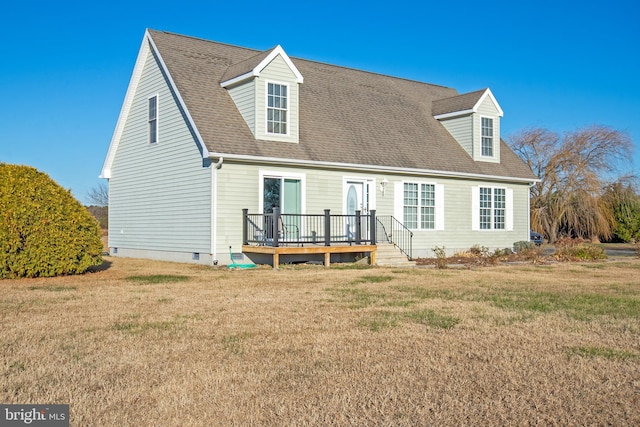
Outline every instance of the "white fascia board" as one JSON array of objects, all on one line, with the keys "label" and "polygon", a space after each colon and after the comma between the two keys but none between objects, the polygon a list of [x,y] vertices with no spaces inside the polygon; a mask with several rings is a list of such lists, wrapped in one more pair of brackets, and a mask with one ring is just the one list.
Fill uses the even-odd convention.
[{"label": "white fascia board", "polygon": [[328,169],[337,169],[359,171],[366,171],[372,173],[388,173],[431,176],[447,178],[453,178],[470,179],[487,181],[515,182],[531,184],[533,182],[539,182],[541,179],[533,179],[477,174],[424,169],[406,168],[402,168],[387,166],[355,164],[348,163],[328,162],[322,162],[305,160],[243,155],[237,155],[225,153],[210,153],[210,159],[224,157],[225,161],[232,160],[254,163],[273,163],[278,165],[299,166],[311,166]]},{"label": "white fascia board", "polygon": [[209,154],[207,149],[199,132],[179,92],[168,71],[166,66],[153,41],[148,30],[146,30],[143,39],[129,83],[129,84],[110,144],[101,173],[98,178],[111,179],[111,169],[119,143],[123,133],[127,118],[129,116],[135,95],[140,82],[146,60],[152,48],[160,62],[160,65],[168,78],[169,82],[181,105],[197,137],[198,143],[202,149],[203,158],[208,158]]},{"label": "white fascia board", "polygon": [[476,112],[474,109],[467,109],[469,110],[464,110],[447,113],[442,114],[434,116],[435,119],[439,120],[451,118],[469,114]]},{"label": "white fascia board", "polygon": [[255,75],[259,75],[259,74],[273,59],[279,55],[281,56],[287,65],[296,77],[296,83],[303,83],[303,76],[295,66],[284,50],[279,44],[270,52],[270,54],[261,61],[253,70]]},{"label": "white fascia board", "polygon": [[240,83],[246,80],[247,80],[251,79],[259,75],[257,74],[255,70],[253,70],[249,72],[220,83],[220,86],[224,88]]},{"label": "white fascia board", "polygon": [[280,55],[283,59],[296,78],[296,83],[303,83],[303,77],[299,71],[279,44],[253,69],[246,73],[222,82],[220,83],[221,87],[226,88],[253,78],[259,76],[263,69],[275,58]]},{"label": "white fascia board", "polygon": [[129,115],[135,94],[140,81],[145,62],[150,50],[148,41],[149,34],[147,29],[144,36],[129,83],[125,96],[111,140],[105,161],[99,178],[108,179],[111,177],[111,167],[123,132],[127,117]]},{"label": "white fascia board", "polygon": [[493,103],[498,111],[498,115],[501,117],[505,116],[504,115],[503,111],[494,96],[489,88],[487,88],[483,95],[480,98],[476,104],[473,108],[473,112],[477,112],[479,107],[488,96]]},{"label": "white fascia board", "polygon": [[171,87],[177,98],[180,105],[186,116],[187,120],[192,128],[196,136],[197,142],[201,149],[203,158],[209,158],[209,152],[199,131],[172,77],[164,61],[151,37],[147,31],[147,35],[150,45],[151,45],[163,71],[169,81]]}]

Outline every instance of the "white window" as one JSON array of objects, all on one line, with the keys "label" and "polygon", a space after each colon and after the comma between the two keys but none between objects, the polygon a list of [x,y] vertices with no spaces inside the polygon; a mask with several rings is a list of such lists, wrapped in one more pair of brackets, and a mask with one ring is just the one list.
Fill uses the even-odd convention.
[{"label": "white window", "polygon": [[287,135],[288,129],[287,131],[288,108],[288,89],[287,85],[272,83],[267,83],[267,133]]},{"label": "white window", "polygon": [[513,230],[513,191],[505,188],[485,187],[474,187],[473,200],[474,230]]},{"label": "white window", "polygon": [[157,121],[157,113],[158,101],[157,96],[153,96],[148,99],[148,127],[149,143],[154,144],[158,142],[157,136],[158,132]]},{"label": "white window", "polygon": [[481,133],[482,137],[481,142],[481,152],[482,156],[489,157],[493,157],[494,149],[494,139],[493,120],[492,118],[482,117],[481,120]]},{"label": "white window", "polygon": [[412,229],[424,229],[431,230],[436,228],[436,184],[416,183],[405,182],[403,188],[403,222],[406,227]]}]

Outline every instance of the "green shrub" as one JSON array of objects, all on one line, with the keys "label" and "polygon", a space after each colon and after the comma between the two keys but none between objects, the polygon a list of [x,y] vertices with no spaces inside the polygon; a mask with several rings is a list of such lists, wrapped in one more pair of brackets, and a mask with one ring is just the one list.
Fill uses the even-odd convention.
[{"label": "green shrub", "polygon": [[518,253],[531,249],[535,247],[535,244],[529,241],[519,241],[514,243],[514,250],[517,254]]},{"label": "green shrub", "polygon": [[589,261],[606,259],[607,257],[603,248],[595,245],[590,244],[581,239],[564,238],[557,241],[554,256],[558,261]]},{"label": "green shrub", "polygon": [[41,277],[84,273],[89,267],[102,264],[102,245],[98,224],[91,214],[71,195],[70,191],[63,189],[48,176],[30,167],[0,163],[0,278]]}]

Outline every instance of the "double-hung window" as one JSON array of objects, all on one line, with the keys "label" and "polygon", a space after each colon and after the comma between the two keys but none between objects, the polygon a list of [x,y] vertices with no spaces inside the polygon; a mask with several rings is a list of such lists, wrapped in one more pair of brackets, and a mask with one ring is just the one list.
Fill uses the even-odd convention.
[{"label": "double-hung window", "polygon": [[403,221],[405,226],[411,229],[435,229],[436,209],[435,184],[415,183],[404,183],[403,206]]},{"label": "double-hung window", "polygon": [[503,188],[481,187],[479,189],[479,228],[482,230],[489,230],[493,229],[498,230],[504,230],[506,227],[506,210],[507,206],[506,199],[506,190]]},{"label": "double-hung window", "polygon": [[158,139],[157,114],[158,100],[158,96],[153,96],[148,99],[148,127],[149,143],[153,144],[157,143]]},{"label": "double-hung window", "polygon": [[274,83],[267,83],[267,133],[287,135],[288,104],[288,87],[285,85]]},{"label": "double-hung window", "polygon": [[482,117],[481,120],[481,152],[482,156],[493,157],[494,151],[494,139],[493,120],[492,118]]}]

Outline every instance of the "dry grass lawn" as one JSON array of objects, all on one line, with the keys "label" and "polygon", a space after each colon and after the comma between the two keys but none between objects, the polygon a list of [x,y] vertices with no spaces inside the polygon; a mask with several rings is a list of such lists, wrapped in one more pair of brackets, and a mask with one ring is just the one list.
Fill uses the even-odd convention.
[{"label": "dry grass lawn", "polygon": [[0,282],[1,403],[69,403],[72,426],[335,425],[339,426],[496,425],[640,425],[640,260],[583,264],[517,265],[470,269],[326,269],[318,267],[230,271],[197,266],[108,257],[109,268],[82,276]]}]

